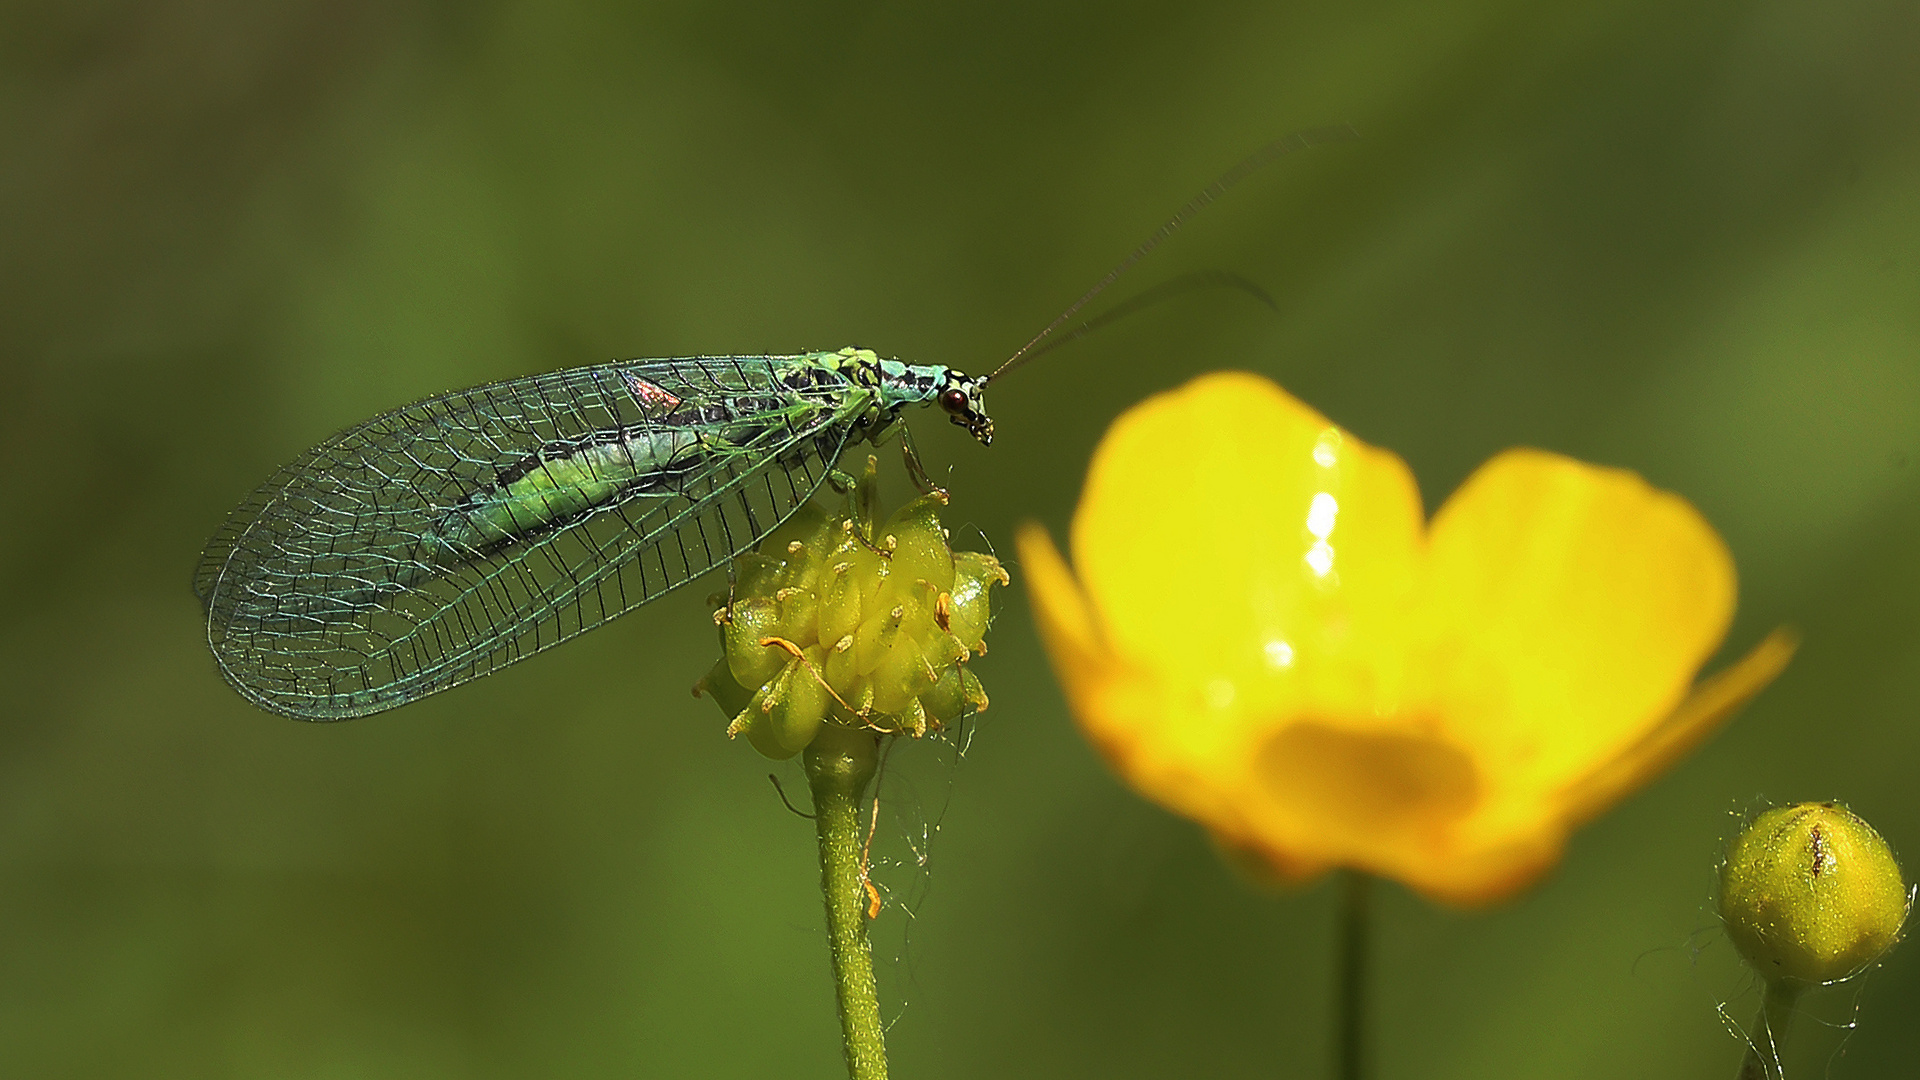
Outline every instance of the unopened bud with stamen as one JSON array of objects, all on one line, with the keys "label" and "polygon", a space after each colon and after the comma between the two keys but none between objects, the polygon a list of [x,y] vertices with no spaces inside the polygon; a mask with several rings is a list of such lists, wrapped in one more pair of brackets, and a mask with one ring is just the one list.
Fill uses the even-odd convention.
[{"label": "unopened bud with stamen", "polygon": [[910,502],[881,524],[872,522],[876,467],[870,458],[867,474],[850,504],[831,511],[817,501],[802,508],[754,552],[736,560],[733,592],[716,614],[723,655],[698,685],[730,717],[729,735],[745,734],[762,754],[782,760],[807,747],[824,723],[919,736],[987,706],[986,694],[965,662],[973,653],[984,653],[991,586],[1007,584],[1008,574],[991,555],[952,551],[938,515],[947,498],[937,490]]}]

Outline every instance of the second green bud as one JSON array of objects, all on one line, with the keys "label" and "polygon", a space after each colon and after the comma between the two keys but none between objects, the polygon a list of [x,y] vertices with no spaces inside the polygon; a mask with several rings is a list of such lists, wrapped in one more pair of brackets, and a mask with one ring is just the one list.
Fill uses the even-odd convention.
[{"label": "second green bud", "polygon": [[1768,982],[1819,986],[1849,978],[1879,958],[1899,939],[1911,897],[1890,847],[1868,823],[1840,805],[1828,802],[1782,806],[1761,813],[1731,845],[1721,872],[1720,913],[1730,939],[1747,962]]}]

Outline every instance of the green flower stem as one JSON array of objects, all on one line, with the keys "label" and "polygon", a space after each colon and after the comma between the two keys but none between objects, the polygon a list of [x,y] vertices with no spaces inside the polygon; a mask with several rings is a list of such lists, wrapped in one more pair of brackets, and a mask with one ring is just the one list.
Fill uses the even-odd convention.
[{"label": "green flower stem", "polygon": [[1335,1054],[1336,1074],[1339,1080],[1363,1080],[1366,1036],[1366,982],[1370,941],[1370,907],[1372,876],[1350,868],[1341,872],[1341,893],[1336,944]]},{"label": "green flower stem", "polygon": [[1760,1015],[1748,1037],[1748,1049],[1738,1075],[1738,1080],[1777,1080],[1782,1076],[1781,1053],[1790,1026],[1795,1004],[1803,987],[1784,980],[1775,980],[1768,983]]},{"label": "green flower stem", "polygon": [[884,1040],[866,921],[868,898],[863,870],[866,834],[861,798],[877,768],[877,743],[874,734],[829,725],[822,728],[803,756],[812,792],[820,855],[828,938],[850,1080],[887,1080]]}]

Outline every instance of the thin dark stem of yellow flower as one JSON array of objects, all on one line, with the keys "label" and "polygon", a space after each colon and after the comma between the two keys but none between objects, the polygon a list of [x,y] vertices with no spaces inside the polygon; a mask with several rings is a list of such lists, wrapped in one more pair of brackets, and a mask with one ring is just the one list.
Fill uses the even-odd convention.
[{"label": "thin dark stem of yellow flower", "polygon": [[1366,983],[1371,934],[1370,919],[1372,876],[1357,870],[1341,871],[1341,891],[1336,940],[1336,977],[1334,1023],[1334,1056],[1337,1080],[1363,1080],[1365,1072],[1367,1002]]},{"label": "thin dark stem of yellow flower", "polygon": [[1777,980],[1768,985],[1760,1014],[1748,1036],[1748,1047],[1737,1080],[1783,1080],[1784,1071],[1781,1054],[1801,987]]}]

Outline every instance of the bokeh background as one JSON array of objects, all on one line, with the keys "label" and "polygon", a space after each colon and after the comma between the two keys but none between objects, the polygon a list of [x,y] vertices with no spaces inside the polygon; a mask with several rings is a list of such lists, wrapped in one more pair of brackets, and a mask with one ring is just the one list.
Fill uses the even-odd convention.
[{"label": "bokeh background", "polygon": [[[1023,518],[1063,530],[1098,433],[1127,404],[1213,368],[1261,371],[1415,467],[1430,507],[1499,447],[1527,443],[1635,469],[1697,502],[1730,540],[1744,579],[1732,650],[1789,621],[1807,642],[1786,676],[1713,744],[1580,835],[1544,885],[1493,912],[1460,915],[1386,889],[1375,968],[1379,1078],[1731,1076],[1756,996],[1710,916],[1715,856],[1739,814],[1769,801],[1839,797],[1920,853],[1920,36],[1920,9],[1898,0],[1481,0],[1350,3],[664,4],[98,0],[0,9],[0,1073],[10,1077],[824,1077],[841,1075],[809,826],[779,806],[762,761],[686,690],[715,654],[699,586],[507,672],[386,716],[314,727],[255,712],[220,682],[186,580],[205,535],[271,469],[338,428],[418,395],[613,357],[865,347],[978,372],[1009,353],[1224,166],[1275,134],[1347,120],[1366,138],[1269,169],[1177,237],[1115,295],[1198,270],[1243,273],[1278,298],[1277,314],[1227,290],[1166,302],[1020,372],[990,396],[1001,437],[984,451],[932,414],[916,422],[921,452],[952,488],[956,537],[1003,551]],[[981,672],[994,701],[968,745],[902,746],[888,777],[879,953],[896,1076],[1312,1077],[1326,1072],[1332,889],[1262,896],[1221,867],[1198,832],[1123,790],[1075,734],[1032,635],[1017,568]],[[1802,1076],[1907,1076],[1920,1050],[1920,949],[1910,945],[1860,982],[1812,1001],[1789,1064]]]}]

